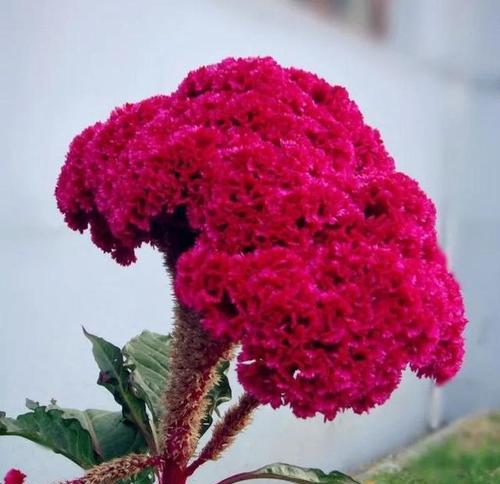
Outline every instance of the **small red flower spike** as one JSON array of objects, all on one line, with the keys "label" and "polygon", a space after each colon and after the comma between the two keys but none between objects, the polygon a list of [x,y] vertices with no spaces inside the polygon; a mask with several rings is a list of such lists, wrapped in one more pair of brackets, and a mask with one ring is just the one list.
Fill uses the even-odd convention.
[{"label": "small red flower spike", "polygon": [[7,473],[4,478],[4,484],[23,484],[25,481],[26,475],[17,469],[12,469],[7,472]]}]

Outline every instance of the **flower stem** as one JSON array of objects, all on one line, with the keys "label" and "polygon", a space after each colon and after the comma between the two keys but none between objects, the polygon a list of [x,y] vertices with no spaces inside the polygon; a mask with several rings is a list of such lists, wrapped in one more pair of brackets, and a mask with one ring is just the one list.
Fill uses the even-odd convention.
[{"label": "flower stem", "polygon": [[[206,395],[218,380],[217,365],[221,359],[229,359],[231,354],[231,344],[227,341],[216,340],[203,328],[198,314],[185,307],[177,301],[175,308],[175,317],[169,367],[170,373],[163,399],[164,403],[164,412],[161,424],[161,453],[163,460],[160,484],[184,484],[187,477],[186,466],[195,450],[199,436],[201,422],[205,414],[207,404]],[[169,216],[159,225],[157,233],[157,246],[164,255],[165,265],[173,280],[175,280],[177,263],[180,256],[193,245],[196,237],[189,224],[185,211],[180,210]]]},{"label": "flower stem", "polygon": [[230,347],[229,343],[213,339],[201,326],[198,315],[178,304],[175,309],[175,324],[173,333],[172,350],[170,357],[170,376],[164,396],[165,411],[162,423],[163,439],[162,446],[163,456],[166,463],[163,472],[163,481],[173,484],[171,473],[175,466],[184,469],[197,444],[201,422],[205,414],[207,402],[205,397],[217,380],[216,367],[221,358],[228,358],[230,354]]},{"label": "flower stem", "polygon": [[176,464],[171,461],[165,463],[161,475],[160,484],[185,484],[187,477],[187,473]]}]

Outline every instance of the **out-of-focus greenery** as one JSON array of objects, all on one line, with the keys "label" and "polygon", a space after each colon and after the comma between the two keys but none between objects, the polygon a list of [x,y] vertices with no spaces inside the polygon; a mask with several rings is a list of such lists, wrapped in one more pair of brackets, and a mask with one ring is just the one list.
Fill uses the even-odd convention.
[{"label": "out-of-focus greenery", "polygon": [[442,443],[429,448],[423,455],[407,464],[401,471],[377,474],[373,478],[365,480],[363,484],[500,484],[500,413],[473,419],[465,425],[460,427],[456,434],[452,436]]}]

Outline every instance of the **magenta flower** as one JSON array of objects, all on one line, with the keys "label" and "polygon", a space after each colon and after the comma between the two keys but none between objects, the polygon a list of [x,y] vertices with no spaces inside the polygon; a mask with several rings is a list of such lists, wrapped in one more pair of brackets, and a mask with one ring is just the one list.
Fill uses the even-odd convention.
[{"label": "magenta flower", "polygon": [[17,469],[12,469],[7,472],[7,473],[4,478],[4,484],[23,484],[25,480],[26,476],[26,475]]},{"label": "magenta flower", "polygon": [[89,227],[95,244],[125,265],[135,261],[135,249],[145,242],[175,254],[175,291],[181,303],[199,312],[205,327],[218,338],[241,344],[238,377],[248,393],[274,407],[289,405],[297,416],[309,417],[319,413],[332,420],[341,409],[363,412],[386,401],[398,384],[406,366],[443,384],[459,370],[463,354],[464,311],[459,287],[447,268],[436,238],[434,206],[415,181],[397,171],[376,130],[366,125],[356,104],[350,100],[346,91],[302,70],[281,67],[271,58],[231,59],[191,72],[171,96],[158,96],[114,110],[109,119],[86,129],[73,141],[56,190],[58,205],[70,227],[82,231]]}]

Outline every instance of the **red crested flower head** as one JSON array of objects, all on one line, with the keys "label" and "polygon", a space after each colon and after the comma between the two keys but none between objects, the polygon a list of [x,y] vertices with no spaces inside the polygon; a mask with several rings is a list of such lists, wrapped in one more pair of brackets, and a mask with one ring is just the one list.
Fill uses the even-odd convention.
[{"label": "red crested flower head", "polygon": [[4,484],[23,484],[25,480],[26,476],[25,474],[20,471],[16,469],[12,469],[7,472],[7,473],[4,478]]},{"label": "red crested flower head", "polygon": [[191,72],[173,94],[157,96],[116,109],[106,122],[99,122],[83,131],[72,143],[56,189],[58,205],[70,227],[82,231],[90,227],[93,242],[123,265],[135,261],[135,249],[145,242],[169,250],[175,263],[175,289],[180,302],[199,312],[206,328],[215,335],[241,344],[238,367],[239,379],[249,393],[274,407],[289,405],[297,416],[308,417],[320,413],[330,420],[344,408],[362,412],[384,402],[397,386],[406,366],[443,384],[459,370],[463,354],[464,311],[460,290],[437,243],[434,205],[414,180],[397,171],[376,130],[366,125],[359,110],[344,88],[332,85],[312,74],[295,68],[283,68],[270,58],[230,59]]}]

